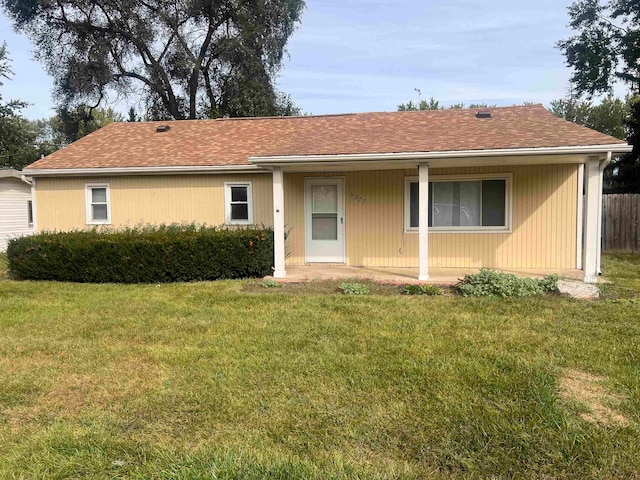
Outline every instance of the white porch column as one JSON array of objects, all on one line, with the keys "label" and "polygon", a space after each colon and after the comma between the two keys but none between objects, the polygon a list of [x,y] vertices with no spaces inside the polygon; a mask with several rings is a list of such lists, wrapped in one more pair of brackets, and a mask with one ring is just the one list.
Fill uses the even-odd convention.
[{"label": "white porch column", "polygon": [[284,205],[284,175],[281,167],[275,167],[273,170],[273,185],[274,231],[274,278],[286,278],[285,261],[285,228]]},{"label": "white porch column", "polygon": [[429,281],[429,268],[428,264],[429,260],[428,249],[428,221],[429,217],[428,206],[429,167],[428,163],[422,163],[418,165],[419,175],[419,279],[421,281]]},{"label": "white porch column", "polygon": [[598,279],[598,265],[599,263],[598,254],[600,250],[599,245],[601,238],[600,232],[601,224],[599,217],[601,197],[602,193],[601,188],[601,180],[600,159],[597,157],[589,157],[585,166],[585,197],[584,220],[584,233],[583,237],[584,241],[583,253],[584,257],[583,263],[584,277],[584,281],[588,283],[597,283]]}]

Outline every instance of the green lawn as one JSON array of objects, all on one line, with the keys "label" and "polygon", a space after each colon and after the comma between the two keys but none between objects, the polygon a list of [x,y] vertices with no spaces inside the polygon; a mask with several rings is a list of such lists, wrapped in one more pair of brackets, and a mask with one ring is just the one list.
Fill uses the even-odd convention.
[{"label": "green lawn", "polygon": [[[130,286],[41,283],[4,281],[0,281],[0,478],[130,478],[221,479],[358,478],[628,478],[640,476],[640,305],[636,298],[613,298],[588,303],[552,296],[518,300],[468,299],[457,297],[410,297],[385,293],[359,297],[297,289],[259,289],[246,282]],[[624,288],[639,288],[640,257],[606,257],[605,272]]]}]

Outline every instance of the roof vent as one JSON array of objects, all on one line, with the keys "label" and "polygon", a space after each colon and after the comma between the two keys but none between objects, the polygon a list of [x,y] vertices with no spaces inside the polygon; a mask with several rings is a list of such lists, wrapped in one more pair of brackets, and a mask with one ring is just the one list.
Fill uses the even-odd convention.
[{"label": "roof vent", "polygon": [[161,133],[166,132],[170,130],[170,126],[168,125],[161,125],[156,128],[156,132],[157,132]]},{"label": "roof vent", "polygon": [[481,119],[486,118],[490,118],[492,117],[491,112],[490,110],[479,110],[476,115],[476,117]]}]

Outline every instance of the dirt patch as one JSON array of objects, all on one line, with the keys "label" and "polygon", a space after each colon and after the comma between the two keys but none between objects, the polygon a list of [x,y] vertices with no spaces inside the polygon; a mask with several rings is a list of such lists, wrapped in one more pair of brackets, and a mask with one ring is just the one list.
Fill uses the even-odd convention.
[{"label": "dirt patch", "polygon": [[627,426],[630,421],[614,408],[625,398],[610,391],[604,386],[605,378],[572,369],[564,370],[564,372],[560,380],[560,390],[561,396],[564,400],[576,402],[585,407],[587,411],[580,414],[581,419],[589,422],[607,426]]}]

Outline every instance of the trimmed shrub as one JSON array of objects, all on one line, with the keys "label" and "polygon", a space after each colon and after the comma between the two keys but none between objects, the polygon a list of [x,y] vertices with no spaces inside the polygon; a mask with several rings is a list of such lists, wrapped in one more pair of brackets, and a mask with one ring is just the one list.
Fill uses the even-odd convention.
[{"label": "trimmed shrub", "polygon": [[116,230],[103,228],[59,233],[43,233],[11,240],[7,250],[9,271],[12,278],[27,280],[48,280],[90,283],[161,283],[261,277],[271,274],[273,263],[273,233],[271,229],[259,228],[234,229],[200,226],[193,224],[135,228]]},{"label": "trimmed shrub", "polygon": [[457,287],[460,293],[464,296],[478,297],[487,296],[512,297],[520,297],[534,295],[557,290],[558,276],[554,275],[546,276],[542,279],[525,278],[521,278],[511,274],[507,274],[487,269],[481,269],[480,273],[465,275],[463,279],[458,283]]}]

